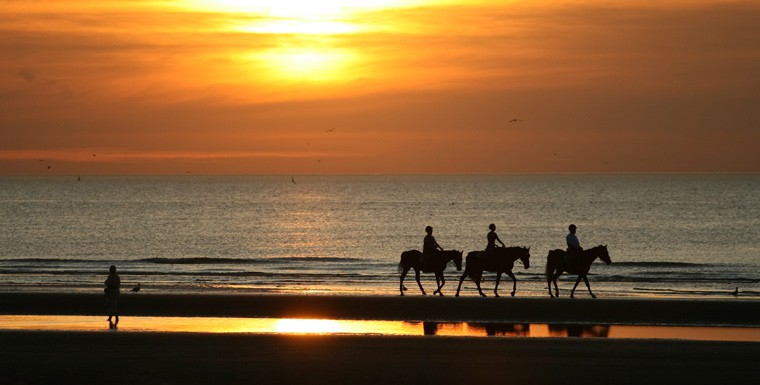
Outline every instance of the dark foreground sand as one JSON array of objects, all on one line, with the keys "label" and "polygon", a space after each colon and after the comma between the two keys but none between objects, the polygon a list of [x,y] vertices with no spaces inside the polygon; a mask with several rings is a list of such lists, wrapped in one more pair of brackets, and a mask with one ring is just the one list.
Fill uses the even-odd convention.
[{"label": "dark foreground sand", "polygon": [[0,332],[0,383],[5,384],[377,384],[677,384],[757,384],[760,373],[760,343],[727,343],[663,340],[553,339],[424,337],[308,336],[156,333],[122,333],[105,331],[100,333],[28,332]]},{"label": "dark foreground sand", "polygon": [[[130,333],[105,331],[101,332],[58,332],[0,331],[0,384],[438,384],[756,384],[760,382],[760,343],[665,340],[623,340],[617,339],[432,337],[255,335],[251,334]],[[431,320],[449,321],[466,320],[527,322],[644,323],[760,326],[760,305],[754,301],[632,300],[628,299],[570,300],[491,298],[248,296],[177,296],[171,295],[123,295],[122,316],[138,315],[175,316],[321,317],[328,318]],[[0,294],[0,314],[102,314],[101,295]]]}]

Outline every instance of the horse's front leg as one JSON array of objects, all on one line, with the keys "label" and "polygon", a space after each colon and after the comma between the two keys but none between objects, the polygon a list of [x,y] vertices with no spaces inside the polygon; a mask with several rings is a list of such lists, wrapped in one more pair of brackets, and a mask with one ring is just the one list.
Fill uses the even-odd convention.
[{"label": "horse's front leg", "polygon": [[513,289],[511,293],[511,296],[515,296],[516,292],[516,278],[512,271],[506,271],[507,275],[513,280]]},{"label": "horse's front leg", "polygon": [[574,298],[574,292],[576,289],[581,280],[584,276],[579,274],[579,275],[575,283],[575,284],[572,289],[570,294],[570,298]]},{"label": "horse's front leg", "polygon": [[443,274],[444,273],[441,273],[440,278],[440,283],[438,287],[437,291],[440,296],[443,296],[442,291],[442,289],[445,284],[445,278]]},{"label": "horse's front leg", "polygon": [[592,293],[589,282],[587,276],[585,276],[584,274],[583,279],[592,298],[596,298],[596,296]]},{"label": "horse's front leg", "polygon": [[460,278],[459,283],[455,296],[458,297],[459,297],[461,287],[463,282],[468,274],[468,271],[465,269],[464,273],[462,274]]},{"label": "horse's front leg", "polygon": [[426,295],[426,293],[424,289],[421,284],[420,279],[420,273],[419,269],[415,268],[415,277],[419,287],[422,292],[423,295]]},{"label": "horse's front leg", "polygon": [[494,291],[495,297],[499,297],[498,291],[498,287],[500,282],[502,273],[501,272],[497,272],[496,280],[495,285]]}]

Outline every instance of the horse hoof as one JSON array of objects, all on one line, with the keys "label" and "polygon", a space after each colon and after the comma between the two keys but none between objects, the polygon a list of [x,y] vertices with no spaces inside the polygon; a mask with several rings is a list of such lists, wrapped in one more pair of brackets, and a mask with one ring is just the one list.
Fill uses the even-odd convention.
[{"label": "horse hoof", "polygon": [[454,297],[459,297],[459,293],[458,293],[454,295],[456,296]]},{"label": "horse hoof", "polygon": [[511,296],[514,297],[515,296],[515,292],[511,292]]}]

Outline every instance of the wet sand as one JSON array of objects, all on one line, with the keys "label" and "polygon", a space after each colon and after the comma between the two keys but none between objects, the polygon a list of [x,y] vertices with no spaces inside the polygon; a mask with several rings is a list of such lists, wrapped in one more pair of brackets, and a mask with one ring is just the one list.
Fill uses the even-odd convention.
[{"label": "wet sand", "polygon": [[[280,335],[188,333],[151,333],[107,331],[98,332],[0,331],[0,384],[87,384],[91,383],[132,384],[460,384],[482,383],[537,384],[756,384],[760,374],[760,343],[695,341],[665,339],[489,338],[426,336]],[[759,326],[760,306],[756,301],[609,299],[472,298],[311,296],[198,296],[124,294],[121,302],[122,318],[132,315],[153,316],[303,317],[359,319],[470,320],[516,322],[553,322],[695,324]],[[102,314],[102,295],[0,294],[0,312],[6,314]]]}]

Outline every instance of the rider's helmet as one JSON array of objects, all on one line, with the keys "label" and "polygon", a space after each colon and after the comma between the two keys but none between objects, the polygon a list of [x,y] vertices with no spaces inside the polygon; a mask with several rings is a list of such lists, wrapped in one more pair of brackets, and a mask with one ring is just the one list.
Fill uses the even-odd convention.
[{"label": "rider's helmet", "polygon": [[575,230],[577,228],[576,225],[572,224],[570,224],[568,228],[571,231]]},{"label": "rider's helmet", "polygon": [[490,230],[494,231],[496,228],[495,224],[491,223],[488,227]]},{"label": "rider's helmet", "polygon": [[431,233],[433,230],[434,229],[430,226],[426,226],[425,230],[427,233]]}]

